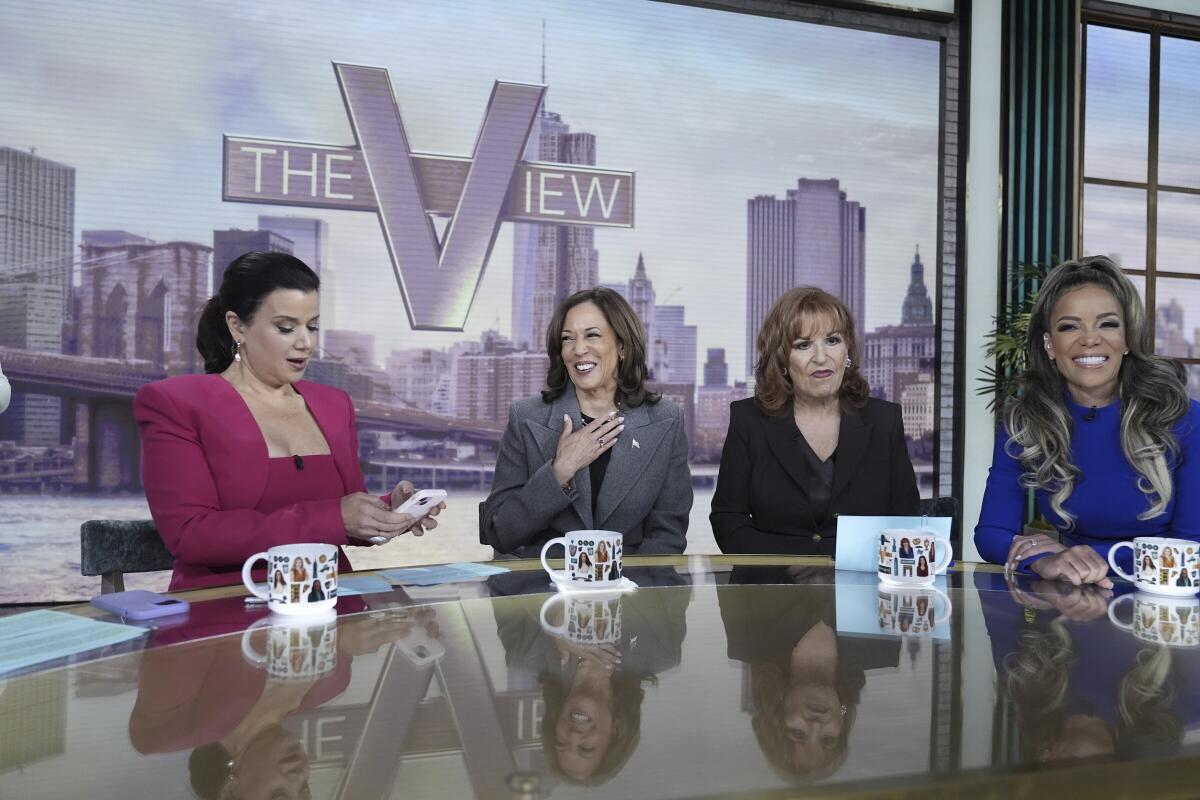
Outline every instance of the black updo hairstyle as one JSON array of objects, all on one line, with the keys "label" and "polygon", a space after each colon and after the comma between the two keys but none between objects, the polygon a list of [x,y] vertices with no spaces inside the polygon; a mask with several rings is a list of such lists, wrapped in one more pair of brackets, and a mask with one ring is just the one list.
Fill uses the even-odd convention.
[{"label": "black updo hairstyle", "polygon": [[203,359],[205,373],[221,373],[233,362],[234,342],[225,320],[227,312],[232,311],[246,324],[250,323],[267,295],[278,289],[295,289],[306,293],[317,291],[320,283],[318,275],[301,260],[290,254],[267,251],[251,251],[233,260],[226,269],[218,293],[208,300],[202,308],[197,329],[196,346]]}]

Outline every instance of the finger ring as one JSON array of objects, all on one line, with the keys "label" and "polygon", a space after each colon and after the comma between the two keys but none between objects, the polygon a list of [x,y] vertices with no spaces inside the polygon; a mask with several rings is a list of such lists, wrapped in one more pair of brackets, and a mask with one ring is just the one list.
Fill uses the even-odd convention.
[{"label": "finger ring", "polygon": [[604,437],[600,435],[597,440],[599,446],[603,446],[604,442]]}]

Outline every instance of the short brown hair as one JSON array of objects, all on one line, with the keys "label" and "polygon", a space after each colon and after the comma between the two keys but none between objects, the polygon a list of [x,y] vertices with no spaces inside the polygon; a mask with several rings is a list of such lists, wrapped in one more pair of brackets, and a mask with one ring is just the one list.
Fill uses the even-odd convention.
[{"label": "short brown hair", "polygon": [[792,383],[786,375],[792,343],[798,338],[812,333],[813,321],[823,318],[832,322],[832,330],[837,330],[844,337],[852,364],[846,369],[838,394],[844,407],[860,407],[865,404],[870,389],[859,371],[859,356],[853,318],[848,308],[832,294],[816,287],[796,287],[783,294],[770,310],[757,336],[758,361],[755,366],[755,400],[762,410],[769,414],[779,414],[792,398]]},{"label": "short brown hair", "polygon": [[661,397],[644,386],[650,374],[646,364],[646,347],[644,327],[636,313],[624,297],[609,288],[597,287],[576,292],[567,298],[556,309],[546,331],[546,346],[550,364],[546,381],[547,388],[542,391],[543,402],[551,403],[567,390],[570,380],[562,354],[562,333],[567,313],[575,306],[590,302],[597,306],[612,330],[623,355],[618,364],[616,401],[619,406],[636,407],[646,403],[654,406]]}]

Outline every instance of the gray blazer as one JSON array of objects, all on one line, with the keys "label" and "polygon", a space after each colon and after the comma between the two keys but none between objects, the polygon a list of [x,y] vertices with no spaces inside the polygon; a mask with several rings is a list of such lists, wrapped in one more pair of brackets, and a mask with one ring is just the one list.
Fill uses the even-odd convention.
[{"label": "gray blazer", "polygon": [[623,410],[625,428],[614,445],[595,510],[592,506],[589,467],[583,467],[573,478],[574,492],[564,493],[553,474],[552,463],[561,434],[563,414],[569,414],[577,429],[581,415],[573,386],[554,402],[546,403],[539,396],[518,400],[511,405],[507,425],[499,448],[492,489],[481,511],[480,542],[492,545],[498,553],[537,558],[544,543],[571,530],[600,529],[623,532],[626,554],[671,554],[684,552],[693,492],[688,461],[688,445],[681,408],[667,400]]}]

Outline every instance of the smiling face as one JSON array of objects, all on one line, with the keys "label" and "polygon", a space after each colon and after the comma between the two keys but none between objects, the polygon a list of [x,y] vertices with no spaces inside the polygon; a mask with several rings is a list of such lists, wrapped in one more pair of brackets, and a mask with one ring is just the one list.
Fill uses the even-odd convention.
[{"label": "smiling face", "polygon": [[301,379],[316,348],[319,317],[318,295],[316,291],[305,292],[294,289],[278,289],[267,294],[248,326],[231,312],[226,316],[234,342],[241,342],[240,353],[242,362],[235,362],[229,369],[236,370],[240,366],[268,385],[275,387],[294,383]]},{"label": "smiling face", "polygon": [[845,372],[848,351],[845,337],[836,327],[836,321],[831,319],[812,318],[803,320],[801,327],[802,334],[793,341],[789,352],[787,372],[791,382],[794,397],[798,400],[810,402],[835,398],[841,388]]},{"label": "smiling face", "polygon": [[1052,310],[1049,327],[1043,343],[1048,354],[1065,380],[1073,399],[1081,405],[1103,406],[1108,404],[1116,395],[1123,356],[1127,351],[1125,322],[1119,302],[1107,289],[1094,284],[1087,284],[1065,293]]},{"label": "smiling face", "polygon": [[617,386],[617,373],[621,348],[603,312],[594,303],[585,302],[572,307],[566,314],[561,335],[561,355],[571,380],[577,390],[587,393],[615,397]]},{"label": "smiling face", "polygon": [[566,699],[555,723],[554,745],[559,767],[565,775],[576,780],[586,779],[594,773],[610,748],[613,731],[613,716],[609,703],[599,693],[577,688]]}]

